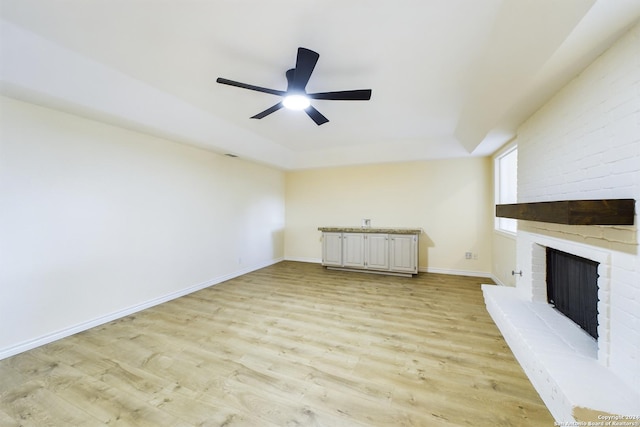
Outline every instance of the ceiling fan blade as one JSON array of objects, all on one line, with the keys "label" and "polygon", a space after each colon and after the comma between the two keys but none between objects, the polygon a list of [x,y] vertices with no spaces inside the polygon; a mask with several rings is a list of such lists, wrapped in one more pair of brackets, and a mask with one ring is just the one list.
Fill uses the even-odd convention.
[{"label": "ceiling fan blade", "polygon": [[300,47],[298,50],[293,85],[292,89],[302,91],[304,90],[319,58],[319,54],[306,48]]},{"label": "ceiling fan blade", "polygon": [[307,95],[308,97],[313,99],[334,100],[370,100],[372,92],[372,89],[361,89],[357,90],[339,91],[308,94]]},{"label": "ceiling fan blade", "polygon": [[283,104],[284,103],[280,102],[273,106],[251,117],[253,119],[261,119],[274,112],[282,108],[283,108]]},{"label": "ceiling fan blade", "polygon": [[312,106],[310,106],[305,109],[305,111],[308,115],[318,126],[328,122],[330,121],[324,116],[316,109]]},{"label": "ceiling fan blade", "polygon": [[266,88],[239,82],[219,77],[216,81],[218,83],[237,87],[256,91],[276,95],[281,96],[285,96],[287,92],[278,90]]},{"label": "ceiling fan blade", "polygon": [[295,86],[295,69],[289,69],[285,74],[288,83],[287,86],[287,92],[290,93],[296,92],[297,90]]}]

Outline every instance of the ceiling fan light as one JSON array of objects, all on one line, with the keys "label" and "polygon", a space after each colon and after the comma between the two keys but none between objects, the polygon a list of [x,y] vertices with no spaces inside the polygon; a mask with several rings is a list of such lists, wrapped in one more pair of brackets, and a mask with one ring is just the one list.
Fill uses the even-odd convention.
[{"label": "ceiling fan light", "polygon": [[307,96],[303,95],[295,94],[297,95],[290,95],[286,96],[283,100],[283,104],[287,109],[296,110],[304,110],[310,106],[310,101]]}]

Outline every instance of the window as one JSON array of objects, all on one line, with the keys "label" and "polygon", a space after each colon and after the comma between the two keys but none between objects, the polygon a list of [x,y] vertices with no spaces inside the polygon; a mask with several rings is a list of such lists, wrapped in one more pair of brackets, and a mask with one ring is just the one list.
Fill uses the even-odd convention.
[{"label": "window", "polygon": [[[495,196],[496,204],[504,204],[517,203],[517,145],[512,145],[496,157],[494,166],[495,174]],[[516,233],[517,229],[517,220],[509,218],[496,218],[495,223],[496,230],[512,233]]]}]

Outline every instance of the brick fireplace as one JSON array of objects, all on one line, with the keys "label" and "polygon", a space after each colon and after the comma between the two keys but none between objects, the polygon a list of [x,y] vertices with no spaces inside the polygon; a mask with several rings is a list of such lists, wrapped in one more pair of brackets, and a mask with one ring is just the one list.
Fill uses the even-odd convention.
[{"label": "brick fireplace", "polygon": [[[602,366],[608,366],[610,333],[610,302],[611,291],[610,280],[611,254],[607,251],[587,245],[533,233],[522,232],[518,239],[522,250],[521,262],[523,266],[530,274],[524,275],[518,280],[518,290],[523,298],[535,302],[547,304],[546,261],[546,248],[551,248],[597,262],[598,266],[598,339],[593,341],[588,347],[592,347],[592,351],[584,351],[585,355],[596,358]],[[585,346],[591,341],[585,336]]]},{"label": "brick fireplace", "polygon": [[[633,261],[631,256],[573,241],[526,231],[519,231],[517,241],[518,263],[522,273],[515,288],[484,285],[483,289],[488,310],[521,365],[556,420],[564,422],[601,420],[600,415],[636,415],[640,407],[640,395],[633,385],[637,383],[630,365],[636,363],[628,338],[633,339],[635,320],[628,317],[635,313],[625,311],[632,308],[621,291],[625,288],[612,289],[612,276],[616,278],[625,262]],[[571,320],[553,308],[547,301],[546,272],[546,247],[556,249],[598,262],[598,340],[594,339]]]}]

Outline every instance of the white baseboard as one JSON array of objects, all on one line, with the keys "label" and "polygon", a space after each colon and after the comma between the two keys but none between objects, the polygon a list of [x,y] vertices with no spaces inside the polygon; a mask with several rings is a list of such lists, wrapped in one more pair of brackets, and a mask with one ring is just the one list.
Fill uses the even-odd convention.
[{"label": "white baseboard", "polygon": [[283,260],[283,258],[279,258],[258,264],[235,271],[180,290],[175,292],[158,297],[93,319],[29,340],[28,340],[6,348],[0,349],[0,360],[7,358],[12,356],[72,335],[149,308],[215,285],[234,278],[274,264]]},{"label": "white baseboard", "polygon": [[419,268],[419,272],[425,272],[429,273],[442,274],[455,275],[477,277],[481,277],[488,278],[493,280],[493,276],[491,273],[485,272],[465,270],[444,269],[440,268],[428,267],[426,268]]},{"label": "white baseboard", "polygon": [[285,257],[285,260],[288,261],[302,262],[311,263],[321,264],[322,263],[322,259],[318,258],[302,257]]},{"label": "white baseboard", "polygon": [[[439,268],[428,267],[426,268],[418,268],[419,272],[433,273],[440,274],[456,275],[488,278],[492,280],[496,283],[504,286],[493,274],[486,272],[473,271],[463,270],[443,269]],[[291,261],[313,263],[321,264],[322,260],[318,258],[292,257],[285,257],[285,261]]]},{"label": "white baseboard", "polygon": [[508,285],[503,282],[496,276],[492,274],[491,273],[490,277],[494,282],[495,283],[499,286],[510,287],[514,287],[509,285]]}]

